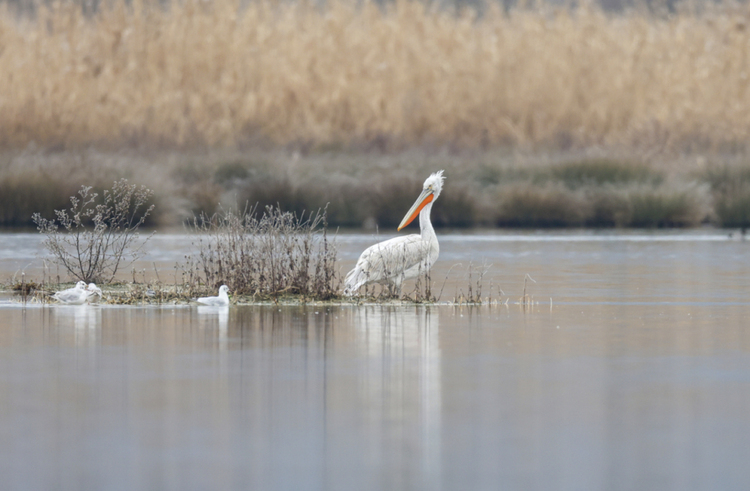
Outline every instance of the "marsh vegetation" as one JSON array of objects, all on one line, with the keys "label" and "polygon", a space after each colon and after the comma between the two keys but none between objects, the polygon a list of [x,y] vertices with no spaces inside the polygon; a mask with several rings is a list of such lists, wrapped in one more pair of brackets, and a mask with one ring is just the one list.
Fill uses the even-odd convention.
[{"label": "marsh vegetation", "polygon": [[749,7],[734,2],[681,5],[666,13],[643,8],[608,14],[591,3],[578,8],[539,4],[505,10],[499,2],[487,2],[482,10],[441,8],[438,3],[403,0],[385,3],[334,0],[318,6],[308,2],[280,2],[118,0],[98,3],[96,10],[75,0],[39,4],[31,13],[18,13],[5,1],[0,6],[0,146],[24,147],[31,142],[45,146],[116,145],[208,147],[264,142],[317,148],[368,147],[389,148],[446,142],[463,147],[519,146],[663,145],[675,148],[729,148],[750,142],[750,81],[744,61],[750,53]]},{"label": "marsh vegetation", "polygon": [[610,157],[592,152],[557,152],[553,154],[462,151],[457,152],[416,149],[393,153],[368,152],[306,153],[284,150],[256,150],[240,151],[104,153],[91,150],[50,154],[40,151],[6,152],[0,163],[0,199],[0,226],[31,226],[33,212],[52,217],[55,209],[62,209],[82,182],[89,183],[100,193],[111,181],[125,177],[132,183],[145,184],[155,192],[150,202],[157,205],[145,226],[179,226],[199,215],[211,216],[222,210],[241,209],[248,203],[255,204],[256,218],[270,205],[298,215],[327,207],[328,226],[387,230],[395,227],[421,184],[420,177],[442,167],[449,177],[448,187],[433,211],[432,221],[437,228],[484,227],[623,227],[691,227],[703,224],[725,227],[747,227],[750,223],[750,161],[743,158],[664,156],[658,159],[628,154]]},{"label": "marsh vegetation", "polygon": [[260,212],[254,207],[241,213],[229,211],[209,217],[204,215],[194,220],[192,227],[195,236],[196,256],[188,257],[182,269],[187,272],[186,283],[192,289],[206,284],[211,291],[226,283],[232,292],[259,300],[276,299],[280,296],[295,296],[303,299],[328,300],[339,295],[339,279],[336,269],[336,242],[329,239],[325,210],[298,215],[269,206]]},{"label": "marsh vegetation", "polygon": [[99,190],[120,177],[153,189],[158,206],[145,225],[179,225],[192,217],[257,203],[260,212],[269,204],[297,214],[327,206],[330,226],[380,228],[393,226],[419,183],[418,174],[446,168],[451,189],[434,209],[436,227],[687,227],[704,224],[745,228],[750,222],[750,160],[746,143],[750,138],[750,82],[743,62],[750,49],[749,8],[732,3],[679,6],[667,13],[643,7],[610,14],[596,7],[513,7],[505,11],[491,1],[481,10],[444,8],[416,1],[399,0],[385,5],[337,0],[315,7],[305,2],[162,2],[117,0],[99,3],[95,9],[74,0],[37,5],[1,3],[0,12],[0,226],[30,226],[33,212],[52,215],[84,181]]}]

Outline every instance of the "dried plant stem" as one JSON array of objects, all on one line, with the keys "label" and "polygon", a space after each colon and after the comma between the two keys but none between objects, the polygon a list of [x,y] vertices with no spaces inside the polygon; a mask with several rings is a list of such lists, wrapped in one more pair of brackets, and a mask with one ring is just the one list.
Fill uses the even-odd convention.
[{"label": "dried plant stem", "polygon": [[520,300],[520,304],[524,311],[531,308],[533,304],[533,297],[527,294],[527,280],[531,280],[534,284],[536,281],[527,273],[524,278],[523,294]]}]

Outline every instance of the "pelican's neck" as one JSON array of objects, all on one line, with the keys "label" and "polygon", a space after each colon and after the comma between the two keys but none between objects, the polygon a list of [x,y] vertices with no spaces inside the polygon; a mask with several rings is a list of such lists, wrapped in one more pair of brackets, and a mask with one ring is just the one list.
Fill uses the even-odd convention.
[{"label": "pelican's neck", "polygon": [[421,238],[426,241],[431,241],[436,238],[436,236],[430,219],[430,215],[433,202],[430,202],[422,209],[419,216],[419,220],[421,233]]}]

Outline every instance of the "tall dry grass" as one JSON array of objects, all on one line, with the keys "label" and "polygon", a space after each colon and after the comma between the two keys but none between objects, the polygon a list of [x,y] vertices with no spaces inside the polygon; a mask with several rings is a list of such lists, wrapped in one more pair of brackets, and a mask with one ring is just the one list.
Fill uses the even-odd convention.
[{"label": "tall dry grass", "polygon": [[750,7],[727,3],[658,16],[644,10],[610,15],[594,7],[574,9],[546,7],[505,11],[491,1],[480,17],[470,9],[458,15],[417,1],[399,0],[381,7],[367,1],[331,0],[322,8],[303,1],[293,3],[258,1],[241,8],[238,0],[182,1],[163,7],[155,0],[115,0],[103,3],[95,14],[85,15],[75,2],[62,2],[36,9],[35,17],[20,16],[5,4],[0,5],[0,146],[18,146],[33,141],[43,145],[125,144],[134,143],[174,146],[199,145],[232,145],[249,141],[325,145],[375,144],[380,145],[446,142],[469,145],[517,144],[587,145],[598,144],[709,146],[743,145],[750,137]]}]

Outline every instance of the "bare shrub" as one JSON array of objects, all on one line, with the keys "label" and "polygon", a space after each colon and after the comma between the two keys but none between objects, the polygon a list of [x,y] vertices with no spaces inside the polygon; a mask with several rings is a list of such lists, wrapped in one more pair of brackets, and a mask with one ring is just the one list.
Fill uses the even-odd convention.
[{"label": "bare shrub", "polygon": [[120,268],[125,262],[130,263],[142,256],[143,247],[148,239],[139,242],[138,229],[152,212],[155,205],[149,203],[153,193],[147,188],[128,183],[126,179],[116,180],[110,190],[104,190],[100,199],[90,186],[82,186],[78,193],[70,198],[71,205],[69,209],[55,210],[56,219],[48,219],[36,212],[32,218],[41,234],[45,235],[44,245],[58,263],[75,279],[87,282],[108,283],[112,281]]},{"label": "bare shrub", "polygon": [[197,257],[187,257],[184,269],[190,272],[189,286],[194,289],[203,283],[212,289],[226,283],[235,294],[252,295],[256,299],[276,298],[285,294],[293,294],[319,300],[331,299],[336,296],[338,278],[335,267],[337,249],[334,242],[328,238],[325,208],[315,214],[299,215],[268,206],[262,214],[257,214],[254,207],[246,210],[241,214],[231,211],[209,217],[205,215],[195,219],[192,225],[193,230],[199,234],[195,244],[198,249]]}]

